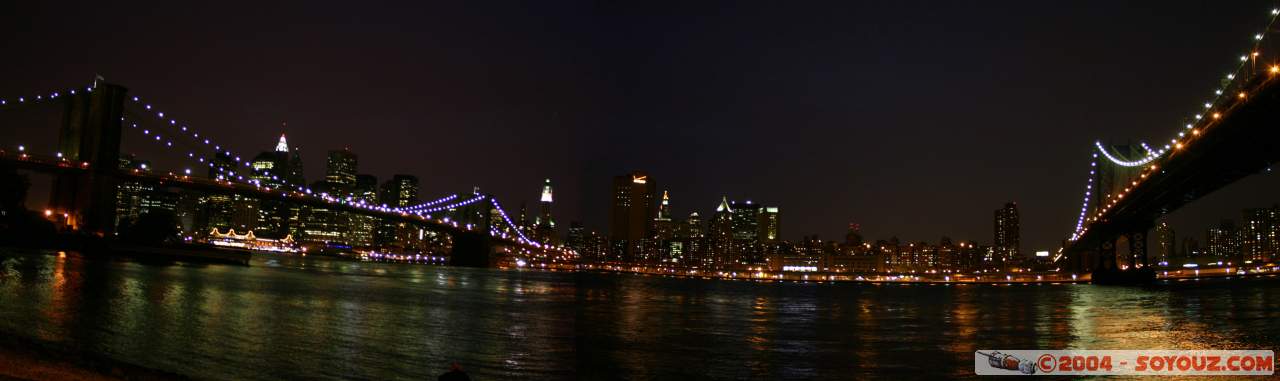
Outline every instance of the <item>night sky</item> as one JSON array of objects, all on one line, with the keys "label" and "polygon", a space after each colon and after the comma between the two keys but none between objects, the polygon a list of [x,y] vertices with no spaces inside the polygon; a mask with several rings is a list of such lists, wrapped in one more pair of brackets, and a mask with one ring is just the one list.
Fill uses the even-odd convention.
[{"label": "night sky", "polygon": [[[606,231],[611,178],[634,169],[647,170],[671,196],[676,216],[712,211],[721,196],[780,206],[787,240],[815,233],[827,239],[840,239],[848,222],[860,222],[867,237],[936,242],[942,236],[991,243],[993,209],[1015,200],[1022,212],[1024,251],[1054,248],[1075,223],[1093,141],[1165,140],[1203,102],[1266,20],[1272,1],[1176,3],[997,1],[971,2],[694,3],[690,4],[461,1],[438,4],[213,2],[205,4],[13,1],[0,4],[0,97],[8,98],[87,84],[97,73],[247,155],[272,148],[285,120],[290,143],[301,147],[309,182],[322,175],[325,150],[348,147],[359,155],[361,171],[386,179],[395,172],[419,175],[425,197],[482,188],[515,210],[522,200],[534,208],[543,178],[552,178],[556,193],[555,215],[563,227],[573,219]],[[1174,215],[1177,227],[1193,232],[1221,218],[1239,218],[1239,208],[1280,202],[1280,179],[1257,175]],[[4,126],[0,144],[32,141],[32,128],[53,139],[48,126]]]}]

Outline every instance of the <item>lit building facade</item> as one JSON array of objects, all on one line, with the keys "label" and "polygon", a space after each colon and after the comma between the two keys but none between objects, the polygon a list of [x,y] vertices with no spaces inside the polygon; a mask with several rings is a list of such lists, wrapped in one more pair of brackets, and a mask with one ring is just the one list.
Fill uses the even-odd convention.
[{"label": "lit building facade", "polygon": [[1241,238],[1242,260],[1253,262],[1271,262],[1275,260],[1280,246],[1280,206],[1274,206],[1270,208],[1263,208],[1247,209],[1243,211],[1243,225],[1241,229]]},{"label": "lit building facade", "polygon": [[994,212],[994,237],[993,246],[995,250],[995,256],[994,260],[1004,266],[1008,266],[1021,259],[1019,214],[1016,203],[1011,202]]},{"label": "lit building facade", "polygon": [[1154,262],[1159,265],[1167,265],[1174,262],[1177,258],[1176,251],[1176,235],[1174,230],[1167,222],[1162,220],[1157,223],[1155,230],[1156,242]]},{"label": "lit building facade", "polygon": [[1205,251],[1206,255],[1223,260],[1230,260],[1238,257],[1241,252],[1242,244],[1242,237],[1239,230],[1231,220],[1224,220],[1216,226],[1208,229],[1206,233],[1207,237]]},{"label": "lit building facade", "polygon": [[358,158],[356,154],[347,149],[337,150],[329,151],[327,158],[327,162],[325,181],[331,185],[334,194],[346,196],[356,184]]},{"label": "lit building facade", "polygon": [[540,242],[554,244],[558,242],[555,232],[555,222],[552,215],[553,192],[550,179],[545,179],[540,196],[539,204],[540,208],[540,213],[535,221],[533,231],[533,239]]},{"label": "lit building facade", "polygon": [[655,195],[657,183],[646,172],[634,171],[630,174],[614,177],[613,182],[610,210],[610,237],[613,244],[611,259],[629,262],[649,262],[656,258],[646,258],[644,252],[652,228],[651,223],[656,211]]}]

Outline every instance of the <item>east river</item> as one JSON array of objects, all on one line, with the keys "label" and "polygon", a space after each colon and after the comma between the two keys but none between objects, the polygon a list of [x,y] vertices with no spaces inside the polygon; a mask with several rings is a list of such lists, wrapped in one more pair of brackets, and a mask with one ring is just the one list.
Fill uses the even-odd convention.
[{"label": "east river", "polygon": [[249,266],[172,264],[158,265],[0,249],[0,335],[15,335],[56,347],[66,347],[141,366],[206,379],[433,379],[458,360],[474,379],[826,379],[966,377],[973,374],[974,349],[1275,349],[1280,341],[1280,280],[1267,278],[1168,282],[1146,287],[1114,287],[1086,285],[981,285],[765,283],[636,275],[473,269],[257,255]]}]

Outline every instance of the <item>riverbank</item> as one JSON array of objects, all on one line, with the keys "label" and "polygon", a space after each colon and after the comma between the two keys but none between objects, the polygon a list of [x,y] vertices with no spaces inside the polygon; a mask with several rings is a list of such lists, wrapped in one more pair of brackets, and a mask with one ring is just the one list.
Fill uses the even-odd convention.
[{"label": "riverbank", "polygon": [[23,338],[6,332],[0,340],[0,378],[8,378],[24,380],[85,380],[89,381],[108,380],[183,380],[190,379],[184,376],[155,370],[115,360],[83,351],[57,348],[51,345]]},{"label": "riverbank", "polygon": [[[1091,273],[1075,274],[1056,272],[992,274],[973,275],[967,274],[925,274],[833,273],[815,272],[811,273],[754,271],[732,272],[727,271],[707,272],[659,268],[655,269],[633,266],[593,266],[589,265],[576,271],[606,274],[622,274],[676,278],[771,283],[810,283],[823,284],[846,283],[895,284],[923,284],[958,285],[971,284],[996,285],[1073,284],[1093,284]],[[1186,281],[1206,279],[1259,278],[1273,278],[1280,274],[1280,267],[1268,266],[1230,267],[1199,269],[1161,269],[1156,271],[1156,281]]]}]

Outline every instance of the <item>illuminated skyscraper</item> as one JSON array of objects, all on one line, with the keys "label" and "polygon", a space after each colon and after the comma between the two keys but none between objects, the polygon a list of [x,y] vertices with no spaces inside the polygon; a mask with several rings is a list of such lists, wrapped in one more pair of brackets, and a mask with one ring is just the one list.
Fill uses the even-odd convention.
[{"label": "illuminated skyscraper", "polygon": [[331,185],[335,194],[343,196],[348,196],[356,182],[357,166],[358,160],[357,155],[348,149],[342,150],[335,150],[328,153],[326,174],[325,181]]},{"label": "illuminated skyscraper", "polygon": [[1219,225],[1208,229],[1207,234],[1207,240],[1206,255],[1224,260],[1232,260],[1236,258],[1240,255],[1242,246],[1242,239],[1241,232],[1231,220],[1223,220]]},{"label": "illuminated skyscraper", "polygon": [[1020,259],[1020,230],[1019,215],[1016,203],[1009,202],[1003,208],[997,209],[994,213],[994,236],[995,260],[1003,264]]},{"label": "illuminated skyscraper", "polygon": [[1176,236],[1174,231],[1167,221],[1159,221],[1155,229],[1156,241],[1156,252],[1154,264],[1165,264],[1172,263],[1176,258]]},{"label": "illuminated skyscraper", "polygon": [[659,241],[667,241],[672,239],[674,234],[674,228],[671,216],[669,195],[667,191],[663,191],[662,197],[658,207],[657,214],[653,221],[655,239]]},{"label": "illuminated skyscraper", "polygon": [[709,254],[704,224],[700,216],[697,212],[692,212],[675,230],[675,240],[683,243],[683,248],[685,255],[685,260],[689,265],[704,268],[710,268],[715,265],[714,260]]},{"label": "illuminated skyscraper", "polygon": [[780,239],[780,213],[778,207],[763,207],[760,216],[758,240],[762,242],[772,242]]},{"label": "illuminated skyscraper", "polygon": [[1242,242],[1242,260],[1254,262],[1269,262],[1274,260],[1280,247],[1280,205],[1267,208],[1244,209],[1243,214],[1243,220],[1244,224],[1241,230]]},{"label": "illuminated skyscraper", "polygon": [[683,264],[686,252],[685,242],[674,240],[675,230],[674,222],[671,217],[669,193],[664,190],[658,206],[657,213],[652,222],[652,233],[650,239],[653,243],[652,245],[659,262],[675,264]]},{"label": "illuminated skyscraper", "polygon": [[407,207],[415,205],[420,202],[418,197],[419,187],[419,182],[416,176],[404,174],[396,174],[389,180],[383,183],[381,189],[380,202],[390,207]]},{"label": "illuminated skyscraper", "polygon": [[610,235],[614,244],[613,257],[625,261],[639,261],[648,259],[643,257],[643,250],[651,229],[652,219],[655,215],[655,204],[656,182],[645,172],[635,171],[627,175],[616,176],[613,181],[613,193],[611,199],[611,214]]},{"label": "illuminated skyscraper", "polygon": [[552,187],[550,183],[550,179],[546,179],[540,195],[540,215],[535,219],[534,236],[534,240],[546,243],[555,243],[557,240],[555,236],[555,223],[552,217],[551,210],[553,199]]},{"label": "illuminated skyscraper", "polygon": [[733,209],[726,196],[722,198],[709,224],[707,240],[709,241],[710,260],[714,267],[724,267],[736,262],[738,251],[734,242]]},{"label": "illuminated skyscraper", "polygon": [[[371,247],[375,242],[375,234],[380,220],[376,217],[357,213],[343,212],[348,214],[347,220],[350,224],[346,241],[356,247]],[[377,204],[378,183],[375,175],[361,174],[356,176],[356,181],[353,191],[353,202],[363,202],[369,204]]]},{"label": "illuminated skyscraper", "polygon": [[[304,184],[291,182],[294,164],[290,160],[286,138],[283,132],[273,150],[260,152],[251,162],[251,169],[250,177],[260,185],[272,188],[295,188]],[[282,238],[290,234],[297,229],[299,208],[296,204],[273,200],[264,200],[259,203],[257,225],[254,230],[258,236],[273,238]]]},{"label": "illuminated skyscraper", "polygon": [[759,235],[759,230],[761,210],[761,206],[749,200],[744,202],[731,202],[730,206],[731,208],[733,232],[734,239],[742,241],[754,241],[758,239]]},{"label": "illuminated skyscraper", "polygon": [[[117,186],[115,214],[115,223],[117,232],[136,221],[140,215],[144,214],[143,207],[145,198],[155,190],[154,186],[134,181],[121,181]],[[146,173],[150,173],[150,164],[144,160],[138,160],[132,155],[121,155],[118,169]]]}]

